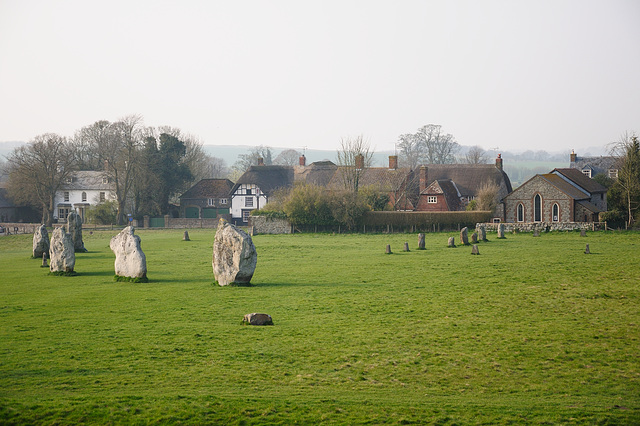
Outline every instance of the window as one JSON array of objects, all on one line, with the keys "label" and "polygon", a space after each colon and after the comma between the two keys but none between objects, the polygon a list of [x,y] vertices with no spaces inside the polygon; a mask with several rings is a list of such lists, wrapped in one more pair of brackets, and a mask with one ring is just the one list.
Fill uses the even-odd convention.
[{"label": "window", "polygon": [[254,201],[253,197],[245,197],[245,207],[253,207],[254,203]]},{"label": "window", "polygon": [[610,169],[609,168],[608,173],[609,178],[613,178],[614,179],[618,178],[618,169]]},{"label": "window", "polygon": [[583,168],[582,173],[585,175],[591,178],[591,170],[589,169],[584,169]]},{"label": "window", "polygon": [[246,210],[245,209],[242,213],[242,221],[245,223],[247,223],[249,219],[250,213],[250,211]]},{"label": "window", "polygon": [[69,184],[73,182],[73,177],[67,177],[65,180],[66,183]]},{"label": "window", "polygon": [[559,205],[556,203],[555,203],[552,208],[552,221],[555,222],[559,222]]},{"label": "window", "polygon": [[542,220],[542,199],[540,195],[541,194],[536,194],[534,198],[534,222],[541,222]]},{"label": "window", "polygon": [[70,195],[68,191],[65,191],[64,194],[64,200],[65,202],[69,202],[70,198]]},{"label": "window", "polygon": [[106,197],[105,192],[100,192],[99,197],[100,202],[104,202],[106,199]]},{"label": "window", "polygon": [[524,222],[524,206],[521,202],[517,207],[517,222]]},{"label": "window", "polygon": [[102,183],[105,184],[109,183],[109,178],[107,177],[103,177],[102,179]]},{"label": "window", "polygon": [[213,198],[209,198],[208,201],[208,205],[210,206],[214,206],[215,204],[215,199]]},{"label": "window", "polygon": [[226,198],[221,198],[220,200],[220,204],[223,205],[227,205],[228,203],[228,199]]},{"label": "window", "polygon": [[58,213],[58,219],[62,220],[66,220],[68,216],[69,212],[69,208],[61,207],[60,206]]},{"label": "window", "polygon": [[87,196],[86,192],[82,192],[82,202],[86,202],[87,200]]},{"label": "window", "polygon": [[427,201],[430,205],[431,204],[437,203],[437,196],[429,196],[427,197]]},{"label": "window", "polygon": [[246,195],[250,195],[252,194],[252,190],[251,188],[247,188],[245,192]]}]

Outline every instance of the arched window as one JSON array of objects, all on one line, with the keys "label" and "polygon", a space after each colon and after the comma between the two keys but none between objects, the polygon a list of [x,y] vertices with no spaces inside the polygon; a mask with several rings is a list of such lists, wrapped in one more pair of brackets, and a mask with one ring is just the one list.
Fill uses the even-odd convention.
[{"label": "arched window", "polygon": [[536,194],[534,198],[534,222],[541,222],[542,220],[542,199],[540,195],[541,194]]},{"label": "arched window", "polygon": [[82,202],[86,202],[87,200],[87,196],[86,192],[82,192]]},{"label": "arched window", "polygon": [[524,222],[524,205],[521,203],[520,202],[517,206],[517,222]]},{"label": "arched window", "polygon": [[559,222],[560,214],[559,205],[556,203],[555,202],[552,208],[552,221],[555,222]]}]

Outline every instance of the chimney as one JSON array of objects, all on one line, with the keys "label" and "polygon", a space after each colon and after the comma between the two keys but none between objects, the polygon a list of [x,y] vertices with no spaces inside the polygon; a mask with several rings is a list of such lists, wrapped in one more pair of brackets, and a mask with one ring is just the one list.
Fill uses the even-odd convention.
[{"label": "chimney", "polygon": [[496,159],[496,167],[500,170],[502,171],[503,169],[503,159],[501,158],[501,154],[498,154],[498,157]]},{"label": "chimney", "polygon": [[355,157],[355,168],[358,170],[363,170],[364,168],[364,155],[360,154],[357,154]]},{"label": "chimney", "polygon": [[299,157],[299,165],[302,166],[306,166],[306,158],[304,154]]},{"label": "chimney", "polygon": [[570,155],[570,162],[572,163],[576,163],[577,159],[577,155],[572,148],[572,151]]},{"label": "chimney", "polygon": [[425,166],[420,166],[419,171],[419,187],[420,193],[425,190],[427,186],[428,168]]},{"label": "chimney", "polygon": [[104,160],[104,171],[109,171],[109,160]]},{"label": "chimney", "polygon": [[393,156],[389,156],[389,169],[392,170],[396,170],[398,167],[398,156],[396,155],[391,155]]},{"label": "chimney", "polygon": [[256,165],[260,166],[264,166],[264,159],[261,157],[260,156],[257,160],[258,164]]}]

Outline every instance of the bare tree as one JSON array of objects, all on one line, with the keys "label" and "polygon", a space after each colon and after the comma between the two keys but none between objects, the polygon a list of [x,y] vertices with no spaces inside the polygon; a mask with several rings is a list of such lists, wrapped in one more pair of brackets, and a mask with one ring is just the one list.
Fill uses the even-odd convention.
[{"label": "bare tree", "polygon": [[345,189],[350,192],[357,193],[359,188],[360,180],[365,168],[370,167],[374,153],[371,149],[369,142],[365,140],[363,136],[360,135],[354,138],[343,138],[341,141],[341,147],[337,152],[337,156],[338,170]]},{"label": "bare tree", "polygon": [[28,204],[42,208],[42,222],[50,226],[53,220],[55,194],[63,185],[76,169],[76,163],[69,143],[67,139],[56,134],[49,133],[34,137],[33,141],[28,144],[15,149],[8,157],[9,184],[8,188],[10,196],[16,201]]},{"label": "bare tree", "polygon": [[483,211],[489,211],[494,212],[497,206],[499,201],[498,197],[499,193],[499,187],[493,182],[487,181],[482,184],[478,190],[476,198],[477,205],[477,209]]},{"label": "bare tree", "polygon": [[283,151],[273,160],[273,164],[279,165],[290,166],[294,166],[299,164],[299,159],[301,155],[299,151],[292,149],[288,149]]},{"label": "bare tree", "polygon": [[272,149],[268,146],[261,145],[251,148],[247,154],[242,154],[238,156],[238,160],[234,163],[233,168],[237,174],[241,174],[248,170],[250,167],[258,164],[258,159],[262,159],[264,165],[272,165]]},{"label": "bare tree", "polygon": [[440,125],[429,124],[419,129],[416,135],[421,145],[425,162],[429,164],[447,164],[455,162],[455,155],[460,148],[453,135],[443,133]]},{"label": "bare tree", "polygon": [[399,136],[397,147],[399,151],[400,163],[403,167],[407,167],[412,170],[416,170],[423,156],[420,141],[416,134],[404,134]]},{"label": "bare tree", "polygon": [[138,115],[129,115],[110,125],[111,131],[101,147],[101,156],[105,161],[105,171],[111,181],[114,185],[118,204],[117,221],[119,225],[125,224],[125,210],[128,196],[130,195],[135,175],[134,172],[137,166],[139,157],[139,149],[142,144],[144,132],[142,117]]},{"label": "bare tree", "polygon": [[104,120],[100,120],[88,126],[83,127],[75,134],[72,141],[74,148],[73,152],[76,158],[79,170],[102,170],[104,166],[102,155],[104,151],[102,147],[108,140],[112,131],[111,122]]},{"label": "bare tree", "polygon": [[611,154],[620,157],[620,167],[618,170],[618,177],[615,184],[620,188],[624,198],[625,207],[627,211],[627,223],[630,228],[634,223],[634,216],[640,205],[640,142],[637,136],[634,132],[625,132],[618,141],[613,143],[610,147]]},{"label": "bare tree", "polygon": [[488,160],[487,156],[486,151],[479,146],[475,145],[470,148],[465,155],[464,160],[466,164],[486,164]]}]

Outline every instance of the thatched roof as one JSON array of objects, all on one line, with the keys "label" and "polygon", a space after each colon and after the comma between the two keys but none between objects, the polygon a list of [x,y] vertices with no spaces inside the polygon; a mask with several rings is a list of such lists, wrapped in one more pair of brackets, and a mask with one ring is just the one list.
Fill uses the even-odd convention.
[{"label": "thatched roof", "polygon": [[427,184],[437,180],[451,180],[455,183],[462,197],[468,197],[477,195],[479,189],[487,182],[495,183],[500,188],[504,183],[506,190],[506,194],[512,192],[512,187],[509,179],[506,173],[502,170],[491,164],[431,164],[427,166]]},{"label": "thatched roof", "polygon": [[221,198],[228,197],[230,194],[234,184],[229,179],[202,179],[180,196],[180,199],[192,199],[215,198]]},{"label": "thatched roof", "polygon": [[294,168],[291,166],[268,166],[263,165],[259,166],[251,166],[238,180],[230,192],[234,193],[241,184],[254,184],[267,196],[279,188],[290,187],[294,185]]}]

